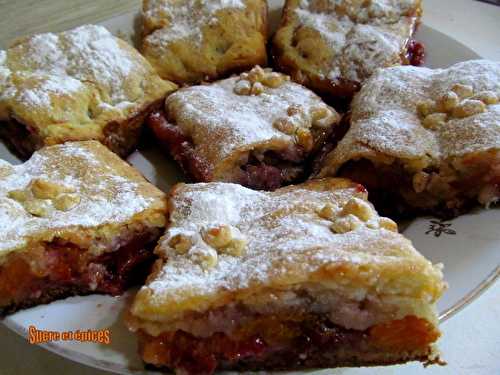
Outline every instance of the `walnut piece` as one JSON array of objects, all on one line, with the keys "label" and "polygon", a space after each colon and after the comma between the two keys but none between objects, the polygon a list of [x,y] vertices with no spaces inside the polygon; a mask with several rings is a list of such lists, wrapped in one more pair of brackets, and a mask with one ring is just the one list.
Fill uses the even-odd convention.
[{"label": "walnut piece", "polygon": [[73,193],[75,190],[72,188],[67,187],[61,184],[54,183],[54,182],[39,178],[36,178],[31,181],[30,188],[33,194],[36,198],[43,199],[52,199],[56,198],[59,194],[66,193]]},{"label": "walnut piece", "polygon": [[275,72],[269,69],[264,69],[259,66],[256,66],[248,72],[240,74],[240,78],[235,84],[233,91],[239,95],[258,95],[265,91],[265,87],[273,88],[277,88],[290,79],[289,77],[283,74]]},{"label": "walnut piece", "polygon": [[312,126],[318,128],[326,128],[330,127],[332,123],[336,120],[336,114],[330,109],[323,105],[311,107],[310,112]]},{"label": "walnut piece", "polygon": [[349,214],[345,216],[340,216],[335,219],[329,228],[335,233],[342,234],[352,231],[364,225],[364,224],[356,215]]},{"label": "walnut piece", "polygon": [[426,116],[422,122],[423,126],[428,129],[435,129],[439,126],[445,123],[448,117],[446,113],[434,113]]},{"label": "walnut piece", "polygon": [[216,250],[210,247],[205,245],[205,246],[198,245],[190,249],[189,254],[193,260],[201,266],[204,270],[208,270],[216,266],[218,262],[218,255]]},{"label": "walnut piece", "polygon": [[191,239],[190,237],[183,234],[176,234],[169,240],[168,245],[172,248],[179,254],[185,254],[189,251],[193,244]]},{"label": "walnut piece", "polygon": [[479,100],[469,99],[464,99],[458,106],[454,108],[453,113],[453,117],[458,118],[463,118],[471,116],[482,113],[486,111],[486,106],[483,102]]},{"label": "walnut piece", "polygon": [[464,99],[472,96],[473,94],[473,87],[469,85],[457,84],[456,84],[452,86],[451,90],[455,93],[462,99]]},{"label": "walnut piece", "polygon": [[493,105],[498,103],[499,102],[499,98],[497,94],[495,92],[491,91],[484,91],[479,93],[478,93],[471,97],[471,99],[479,100],[483,102],[484,104],[489,105]]},{"label": "walnut piece", "polygon": [[326,203],[323,207],[318,213],[319,216],[324,219],[332,221],[336,218],[338,210],[338,208],[334,206],[334,205],[330,203]]},{"label": "walnut piece", "polygon": [[61,211],[68,211],[70,210],[80,203],[80,197],[78,194],[70,193],[65,193],[58,196],[53,200],[53,204],[55,208]]},{"label": "walnut piece", "polygon": [[209,245],[216,249],[218,252],[236,256],[242,255],[246,246],[247,241],[239,230],[239,229],[233,226],[223,224],[207,229],[202,235],[203,240]]},{"label": "walnut piece", "polygon": [[23,207],[24,205],[25,210],[34,216],[41,217],[45,217],[49,216],[52,211],[52,207],[50,203],[50,201],[46,200],[39,199],[35,199],[33,200],[29,200],[25,202],[24,201]]},{"label": "walnut piece", "polygon": [[305,151],[311,151],[314,145],[314,142],[313,137],[309,129],[303,128],[298,128],[295,134],[296,138],[298,144],[303,147]]},{"label": "walnut piece", "polygon": [[384,217],[380,217],[379,220],[379,227],[393,232],[398,232],[398,225],[392,220],[388,218]]},{"label": "walnut piece", "polygon": [[373,209],[369,203],[361,199],[356,197],[352,197],[346,204],[341,211],[341,215],[344,216],[353,215],[362,221],[366,222],[372,218],[375,214]]},{"label": "walnut piece", "polygon": [[9,198],[10,198],[19,202],[24,202],[31,198],[31,195],[29,191],[18,189],[20,190],[14,190],[9,192],[8,194]]},{"label": "walnut piece", "polygon": [[273,122],[273,127],[276,129],[288,135],[292,135],[294,134],[296,130],[296,126],[292,121],[287,118],[279,118]]}]

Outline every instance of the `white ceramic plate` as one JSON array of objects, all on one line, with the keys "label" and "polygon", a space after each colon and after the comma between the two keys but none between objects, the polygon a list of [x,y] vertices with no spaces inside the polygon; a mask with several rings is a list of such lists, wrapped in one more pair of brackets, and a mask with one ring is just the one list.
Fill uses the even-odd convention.
[{"label": "white ceramic plate", "polygon": [[[442,320],[448,318],[473,299],[499,276],[500,252],[500,232],[497,225],[500,220],[500,209],[478,210],[446,223],[432,218],[420,218],[409,223],[403,233],[413,240],[415,247],[434,263],[444,263],[445,275],[450,287],[438,305]],[[74,297],[19,312],[4,319],[4,324],[26,338],[28,327],[32,324],[39,329],[60,331],[96,329],[111,329],[111,345],[74,342],[54,342],[42,345],[47,349],[70,359],[87,365],[122,374],[147,374],[136,352],[136,338],[123,326],[121,318],[125,307],[132,296],[132,291],[121,297],[98,296]],[[446,67],[454,63],[479,57],[464,45],[423,24],[417,38],[426,44],[428,56],[426,65],[430,67]],[[152,182],[166,191],[176,182],[182,180],[182,175],[174,162],[154,146],[135,152],[128,160],[135,166]],[[112,31],[133,41],[137,34],[134,30],[140,25],[138,12],[116,16],[102,23]],[[276,25],[280,16],[282,0],[270,1],[271,25]],[[15,162],[19,162],[0,142],[0,158]],[[348,374],[352,370],[344,370],[342,374]]]}]

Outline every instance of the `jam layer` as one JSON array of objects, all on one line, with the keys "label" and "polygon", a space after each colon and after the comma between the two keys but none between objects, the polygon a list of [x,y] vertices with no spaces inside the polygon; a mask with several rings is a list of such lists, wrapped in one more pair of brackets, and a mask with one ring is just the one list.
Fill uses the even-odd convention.
[{"label": "jam layer", "polygon": [[377,325],[363,331],[347,329],[332,323],[323,316],[313,315],[299,320],[281,320],[275,316],[262,317],[230,334],[217,333],[205,338],[196,337],[183,331],[167,332],[155,337],[139,331],[140,353],[145,363],[155,367],[179,370],[188,374],[211,374],[218,369],[273,370],[287,370],[316,367],[329,367],[386,364],[405,362],[411,360],[428,361],[431,353],[430,344],[437,340],[439,334],[429,322],[414,316],[408,316],[403,319]]},{"label": "jam layer", "polygon": [[136,236],[120,246],[117,250],[94,257],[87,251],[73,244],[54,241],[22,253],[12,254],[0,267],[0,315],[14,312],[20,309],[52,301],[56,299],[74,295],[97,293],[120,295],[129,285],[144,281],[153,259],[152,248],[159,233],[148,232]]}]

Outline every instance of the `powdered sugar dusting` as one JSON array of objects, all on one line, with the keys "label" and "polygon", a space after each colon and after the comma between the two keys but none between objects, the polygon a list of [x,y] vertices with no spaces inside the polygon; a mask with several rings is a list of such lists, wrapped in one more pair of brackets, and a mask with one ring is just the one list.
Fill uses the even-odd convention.
[{"label": "powdered sugar dusting", "polygon": [[[106,225],[123,225],[130,222],[134,216],[156,206],[161,206],[161,193],[143,195],[142,190],[149,184],[134,173],[131,177],[123,170],[125,163],[97,142],[72,142],[62,145],[47,147],[37,152],[24,164],[12,166],[6,163],[0,165],[0,256],[23,246],[29,241],[50,241],[54,235],[63,238],[66,232],[77,232],[89,228],[102,227]],[[23,201],[16,200],[9,192],[18,190],[25,191],[36,178],[51,182],[70,190],[79,197],[79,203],[68,211],[53,209],[41,216],[33,215],[23,207]],[[121,170],[114,169],[119,163]],[[49,199],[44,199],[45,203],[49,203]]]},{"label": "powdered sugar dusting", "polygon": [[332,58],[328,65],[322,68],[321,74],[332,80],[343,78],[359,82],[371,75],[378,68],[398,64],[402,61],[400,55],[413,31],[416,20],[415,11],[419,2],[415,0],[396,1],[392,0],[376,0],[355,3],[344,0],[331,0],[327,1],[317,0],[305,0],[300,2],[294,10],[298,24],[317,31],[328,45]]},{"label": "powdered sugar dusting", "polygon": [[165,46],[172,41],[189,38],[199,45],[202,41],[203,35],[202,28],[207,25],[218,23],[216,15],[219,11],[226,9],[245,9],[245,2],[241,0],[217,0],[205,1],[193,0],[183,1],[161,0],[154,0],[147,3],[148,7],[144,12],[145,19],[160,19],[167,20],[168,24],[146,37],[147,42],[159,47]]},{"label": "powdered sugar dusting", "polygon": [[[336,234],[329,229],[330,221],[321,218],[317,213],[327,202],[341,207],[353,196],[363,197],[354,184],[334,187],[328,183],[317,180],[307,184],[281,189],[271,193],[254,191],[238,185],[218,183],[183,185],[175,189],[170,201],[171,207],[170,226],[156,251],[166,262],[161,270],[140,292],[132,311],[140,316],[151,306],[181,306],[190,299],[211,299],[215,294],[234,293],[250,288],[269,287],[280,283],[284,285],[303,282],[320,269],[342,264],[351,266],[364,265],[374,270],[379,266],[391,264],[398,267],[408,264],[439,277],[440,273],[432,269],[432,265],[414,250],[410,242],[397,233],[381,229],[370,229],[364,226],[344,234]],[[215,223],[236,226],[248,241],[244,255],[236,256],[219,253],[217,263],[213,268],[203,269],[192,256],[193,248],[199,249],[207,246],[198,234]],[[194,243],[192,249],[181,255],[169,245],[171,238],[180,233],[191,237]],[[205,303],[196,303],[193,309],[207,310]],[[170,316],[156,316],[152,319],[169,320]]]},{"label": "powdered sugar dusting", "polygon": [[456,64],[447,69],[432,69],[412,67],[396,67],[380,70],[367,81],[352,103],[352,118],[350,130],[334,151],[326,159],[322,174],[333,173],[346,161],[358,158],[361,154],[372,155],[379,153],[399,158],[410,159],[432,158],[434,165],[447,158],[463,156],[469,153],[500,148],[500,105],[488,105],[486,112],[461,119],[452,118],[443,125],[431,130],[424,127],[417,113],[417,104],[426,100],[436,100],[451,89],[456,84],[471,85],[475,92],[491,91],[500,94],[500,63],[486,60],[475,60]]},{"label": "powdered sugar dusting", "polygon": [[239,77],[234,77],[208,85],[195,86],[180,90],[168,97],[166,101],[166,107],[176,124],[188,136],[192,138],[196,151],[209,161],[212,165],[216,165],[236,152],[246,150],[250,150],[260,144],[278,142],[284,145],[294,145],[295,141],[293,136],[288,135],[274,128],[273,124],[277,118],[288,117],[287,110],[290,106],[297,106],[302,107],[306,116],[313,106],[324,105],[320,98],[311,91],[290,81],[286,81],[277,88],[265,88],[264,92],[258,95],[239,95],[234,92],[234,87]]},{"label": "powdered sugar dusting", "polygon": [[[0,84],[2,89],[0,96],[0,118],[7,121],[12,111],[17,117],[18,121],[28,122],[31,126],[51,125],[55,118],[60,118],[57,111],[64,111],[66,107],[59,108],[54,102],[62,96],[63,100],[74,99],[72,103],[80,103],[82,113],[78,116],[67,116],[82,124],[98,124],[103,126],[111,120],[125,118],[152,102],[161,98],[170,87],[168,82],[162,81],[148,62],[129,45],[115,37],[102,26],[85,25],[74,29],[57,34],[47,33],[32,36],[22,40],[3,52],[0,61]],[[70,109],[75,112],[75,108]]]}]

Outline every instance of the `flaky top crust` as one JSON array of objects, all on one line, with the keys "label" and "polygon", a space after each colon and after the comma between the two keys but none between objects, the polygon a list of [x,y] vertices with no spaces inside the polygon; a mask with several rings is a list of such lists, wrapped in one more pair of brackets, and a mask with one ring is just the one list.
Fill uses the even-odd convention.
[{"label": "flaky top crust", "polygon": [[[324,176],[334,174],[345,162],[362,158],[387,160],[387,157],[401,159],[405,162],[424,161],[424,165],[437,166],[444,160],[463,157],[468,154],[500,149],[500,103],[487,105],[476,102],[482,100],[486,92],[500,99],[500,63],[486,60],[472,60],[454,65],[447,69],[433,69],[404,66],[380,70],[368,80],[352,102],[352,114],[350,130],[336,148],[326,157],[319,175]],[[457,108],[472,101],[480,107],[481,112],[469,114],[451,111],[449,115],[443,114],[445,119],[431,127],[427,124],[420,108],[425,103],[435,107],[439,100],[467,86],[473,95],[468,99],[458,96]],[[439,111],[430,115],[438,115],[439,122]]]},{"label": "flaky top crust", "polygon": [[[191,138],[195,151],[207,164],[214,179],[219,178],[240,163],[242,156],[252,150],[284,150],[301,142],[294,131],[287,132],[276,126],[276,122],[282,119],[288,121],[293,128],[315,132],[314,111],[318,109],[326,109],[323,126],[330,128],[338,122],[340,117],[335,110],[324,103],[319,96],[302,86],[290,81],[288,76],[273,72],[264,72],[258,67],[249,72],[207,85],[200,85],[182,89],[167,97],[165,106],[169,122],[179,127],[186,136]],[[270,76],[281,82],[272,87],[256,82],[252,83],[252,74],[260,70],[264,76]],[[249,84],[249,91],[259,86],[263,92],[255,93],[240,93],[240,83]]]},{"label": "flaky top crust", "polygon": [[122,122],[135,116],[176,88],[173,83],[162,80],[147,61],[135,49],[100,26],[87,25],[57,34],[51,33],[35,35],[17,40],[9,49],[0,52],[0,122],[14,119],[35,130],[44,140],[45,144],[54,144],[69,140],[103,139],[103,128],[110,122]]},{"label": "flaky top crust", "polygon": [[124,228],[131,230],[144,226],[161,227],[165,224],[166,203],[164,194],[154,186],[146,181],[137,171],[97,141],[84,141],[46,147],[34,153],[32,157],[22,165],[12,165],[0,159],[0,258],[15,250],[22,251],[41,242],[49,242],[56,238],[62,242],[69,241],[74,244],[87,243],[93,245],[107,237],[111,243],[114,236]]},{"label": "flaky top crust", "polygon": [[142,52],[163,78],[179,83],[197,83],[224,77],[233,72],[242,71],[258,64],[266,64],[267,14],[267,2],[263,0],[212,0],[208,1],[192,0],[179,1],[175,0],[143,0],[143,29]]},{"label": "flaky top crust", "polygon": [[[352,296],[358,292],[380,297],[384,295],[408,297],[431,303],[441,294],[443,287],[441,271],[416,251],[410,242],[398,233],[394,223],[378,216],[369,203],[364,188],[345,179],[323,179],[267,192],[254,191],[235,184],[221,183],[179,184],[171,191],[169,201],[170,225],[155,251],[162,259],[144,287],[139,291],[131,310],[132,315],[140,319],[159,322],[172,320],[189,311],[202,312],[228,303],[244,300],[246,296],[264,293],[268,290],[285,290],[301,283],[313,283]],[[226,248],[220,247],[221,228],[230,229],[230,241]],[[349,222],[359,224],[351,227],[342,225]]]},{"label": "flaky top crust", "polygon": [[304,74],[311,80],[328,80],[335,84],[347,82],[361,83],[379,68],[406,63],[406,47],[419,21],[421,10],[421,0],[367,0],[286,0],[281,25],[274,38],[274,44],[279,62],[288,70],[298,70],[302,73],[291,74],[298,79]]}]

